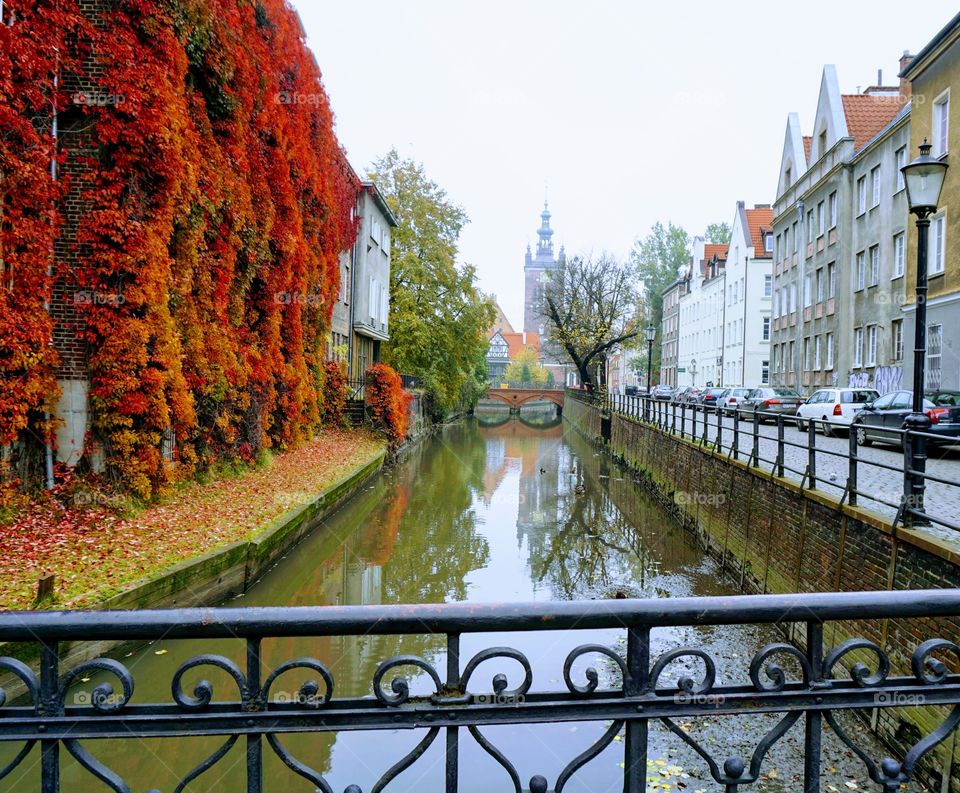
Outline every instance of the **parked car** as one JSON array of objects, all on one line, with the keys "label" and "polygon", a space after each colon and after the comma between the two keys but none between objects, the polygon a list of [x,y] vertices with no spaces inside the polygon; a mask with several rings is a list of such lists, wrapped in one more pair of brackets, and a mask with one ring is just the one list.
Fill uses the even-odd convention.
[{"label": "parked car", "polygon": [[702,389],[695,386],[687,386],[679,389],[675,392],[671,401],[672,401],[678,404],[695,404],[696,400]]},{"label": "parked car", "polygon": [[694,387],[690,386],[678,386],[671,395],[670,401],[675,404],[682,404],[685,400],[685,395]]},{"label": "parked car", "polygon": [[714,408],[718,406],[720,399],[727,389],[720,387],[711,387],[703,390],[696,398],[696,404],[704,406],[706,408]]},{"label": "parked car", "polygon": [[660,401],[669,401],[671,396],[675,390],[674,387],[667,385],[656,385],[652,393],[652,399]]},{"label": "parked car", "polygon": [[638,396],[638,387],[634,385],[629,385],[625,387],[624,394],[627,396]]},{"label": "parked car", "polygon": [[760,413],[760,421],[764,421],[777,415],[782,415],[794,418],[798,407],[804,399],[792,388],[766,386],[752,389],[747,397],[740,404],[740,416],[744,419],[751,419],[754,412]]},{"label": "parked car", "polygon": [[880,395],[876,390],[863,388],[828,388],[817,390],[802,404],[797,409],[797,430],[807,431],[808,422],[801,419],[818,419],[825,423],[818,424],[825,436],[833,436],[837,427],[849,428],[854,419],[865,405],[878,399]]},{"label": "parked car", "polygon": [[732,387],[724,389],[723,395],[718,399],[718,405],[721,411],[725,415],[734,415],[735,411],[743,400],[750,394],[751,389],[743,387]]},{"label": "parked car", "polygon": [[[903,436],[899,431],[904,429],[904,420],[912,411],[912,391],[896,391],[885,395],[865,405],[855,418],[853,425],[858,445],[869,445],[875,441],[902,445]],[[928,440],[929,444],[948,444],[960,441],[960,391],[937,390],[924,393],[923,410],[931,421],[929,432],[942,438]]]}]

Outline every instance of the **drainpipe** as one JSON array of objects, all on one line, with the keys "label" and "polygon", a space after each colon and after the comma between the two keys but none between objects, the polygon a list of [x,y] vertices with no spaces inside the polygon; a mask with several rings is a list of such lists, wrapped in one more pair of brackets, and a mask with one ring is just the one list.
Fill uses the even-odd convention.
[{"label": "drainpipe", "polygon": [[721,337],[720,352],[720,364],[719,381],[718,385],[724,385],[725,343],[725,323],[727,295],[726,289],[727,289],[726,281],[727,269],[725,265],[723,276],[722,299]]},{"label": "drainpipe", "polygon": [[803,316],[805,296],[806,252],[807,239],[804,202],[801,198],[797,203],[797,210],[799,230],[802,234],[802,241],[799,246],[800,265],[797,286],[797,315],[798,313],[796,348],[798,361],[797,366],[795,387],[798,393],[802,386],[802,374],[804,370],[805,360],[803,345],[804,322]]},{"label": "drainpipe", "polygon": [[745,256],[745,269],[743,297],[744,303],[743,323],[742,328],[743,328],[741,346],[741,382],[745,383],[746,343],[746,333],[748,310],[747,294],[748,294],[749,275],[748,268],[749,257]]}]

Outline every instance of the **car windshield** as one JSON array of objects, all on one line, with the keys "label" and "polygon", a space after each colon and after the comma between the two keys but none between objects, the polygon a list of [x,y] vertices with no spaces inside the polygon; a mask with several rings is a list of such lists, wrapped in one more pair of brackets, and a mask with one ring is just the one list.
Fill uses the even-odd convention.
[{"label": "car windshield", "polygon": [[940,392],[925,393],[925,398],[931,401],[935,407],[951,407],[960,406],[960,392],[954,391],[940,391]]},{"label": "car windshield", "polygon": [[706,391],[707,394],[716,395],[720,395],[724,393],[726,389],[720,388],[711,388]]},{"label": "car windshield", "polygon": [[791,389],[785,388],[774,388],[772,390],[775,395],[780,396],[792,397],[799,398],[799,394]]},{"label": "car windshield", "polygon": [[879,397],[878,392],[870,390],[846,390],[841,392],[841,403],[849,403],[862,404],[874,401]]},{"label": "car windshield", "polygon": [[741,388],[732,390],[732,395],[740,397],[741,396],[745,396],[749,394],[751,390],[744,388]]}]

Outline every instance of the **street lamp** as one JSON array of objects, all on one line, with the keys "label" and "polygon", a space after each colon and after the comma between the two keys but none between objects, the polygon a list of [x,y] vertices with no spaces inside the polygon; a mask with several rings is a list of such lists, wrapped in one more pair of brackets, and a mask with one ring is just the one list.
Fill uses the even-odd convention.
[{"label": "street lamp", "polygon": [[649,406],[649,402],[652,395],[652,352],[654,341],[656,337],[656,328],[651,321],[647,326],[645,330],[648,349],[647,374],[647,391],[645,405]]},{"label": "street lamp", "polygon": [[695,385],[696,381],[696,371],[697,373],[696,360],[692,358],[690,362],[691,367],[691,371],[692,385]]},{"label": "street lamp", "polygon": [[[915,342],[913,379],[912,412],[905,420],[907,431],[904,440],[905,467],[904,484],[904,515],[914,524],[913,511],[923,513],[927,440],[924,434],[929,428],[932,420],[923,412],[923,396],[925,381],[927,283],[929,216],[936,211],[948,164],[930,155],[931,145],[924,139],[919,156],[901,169],[904,176],[909,211],[917,216],[916,224],[918,233],[917,248]],[[912,436],[910,430],[918,434]]]}]

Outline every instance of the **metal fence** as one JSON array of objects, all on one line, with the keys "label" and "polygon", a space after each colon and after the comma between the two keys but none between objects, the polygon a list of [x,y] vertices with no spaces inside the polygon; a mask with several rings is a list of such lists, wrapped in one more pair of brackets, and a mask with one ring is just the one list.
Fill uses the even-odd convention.
[{"label": "metal fence", "polygon": [[[717,407],[663,401],[643,396],[601,395],[569,389],[566,395],[596,406],[608,415],[614,413],[647,423],[668,434],[689,439],[726,454],[733,460],[743,459],[756,468],[767,467],[774,475],[798,479],[803,487],[838,492],[842,501],[855,506],[866,500],[873,507],[886,507],[894,513],[894,524],[920,525],[934,524],[960,532],[960,524],[929,503],[926,491],[931,484],[944,489],[938,501],[941,506],[960,504],[960,481],[927,472],[927,444],[932,441],[943,443],[942,436],[897,428],[884,428],[883,432],[899,440],[903,447],[903,459],[890,456],[891,463],[876,459],[864,459],[852,430],[848,433],[846,447],[841,450],[826,447],[823,441],[818,442],[818,430],[836,431],[836,426],[818,419],[803,419],[807,429],[801,434],[794,432],[788,437],[784,428],[797,426],[794,418],[780,413],[757,411],[741,412],[739,406],[727,415]],[[844,479],[838,483],[818,474],[819,465],[829,458],[843,461]],[[879,488],[862,488],[859,483],[868,471],[882,472],[897,487]],[[788,449],[802,450],[803,463],[791,465],[787,458]],[[775,433],[766,436],[760,426],[768,422],[775,424]]]},{"label": "metal fence", "polygon": [[[33,612],[0,614],[0,640],[34,643],[40,652],[39,673],[14,658],[0,658],[0,669],[26,686],[26,702],[0,708],[0,741],[21,747],[0,775],[3,779],[39,747],[42,793],[59,791],[62,748],[113,791],[130,791],[129,783],[104,764],[98,743],[108,739],[135,753],[142,750],[142,739],[221,736],[223,745],[183,777],[178,792],[218,764],[239,740],[245,743],[245,791],[262,792],[264,752],[274,752],[290,770],[326,793],[333,792],[322,771],[290,753],[281,739],[294,734],[366,730],[416,730],[422,736],[413,750],[396,760],[371,789],[377,793],[418,761],[436,740],[443,749],[446,793],[459,790],[461,742],[472,740],[503,769],[487,788],[561,792],[574,775],[590,774],[590,761],[608,748],[623,760],[623,790],[634,793],[646,790],[648,733],[651,723],[663,724],[672,739],[694,750],[713,779],[729,793],[747,789],[761,778],[767,753],[795,726],[803,732],[804,792],[820,790],[823,721],[860,760],[877,789],[892,793],[913,778],[922,757],[952,733],[960,720],[960,677],[946,666],[958,664],[960,646],[937,636],[919,639],[905,674],[893,675],[886,650],[864,638],[851,638],[831,649],[824,648],[824,625],[836,620],[932,618],[920,624],[947,624],[942,618],[960,616],[960,590],[937,590],[515,604],[469,604],[98,612]],[[260,644],[270,637],[435,634],[445,637],[445,649],[428,658],[404,655],[379,660],[366,697],[337,697],[328,658],[297,657],[265,669]],[[117,659],[98,658],[64,671],[59,652],[66,642],[110,640],[236,639],[236,658],[213,654],[198,655],[170,670],[171,702],[134,703],[134,672]],[[525,759],[523,746],[497,746],[481,729],[506,724],[537,724],[595,722],[603,734],[550,780],[540,773],[523,782],[515,764]],[[806,638],[805,652],[788,643],[771,643],[739,662],[714,656],[704,647],[681,646],[652,658],[651,637],[680,626],[762,625],[795,623]],[[921,736],[899,759],[873,756],[838,719],[839,711],[915,705],[937,706],[947,716],[937,728]],[[547,658],[551,669],[536,682],[529,657],[502,643],[463,658],[460,638],[469,634],[542,632],[544,647],[582,630],[617,629],[623,644],[584,644]],[[748,757],[715,755],[717,748],[683,727],[698,715],[714,719],[775,713],[779,718]],[[187,683],[217,670],[233,679],[227,692],[202,679],[188,693]],[[278,691],[307,677],[291,698]],[[106,673],[115,683],[82,682]],[[719,685],[719,676],[746,682]],[[587,660],[604,663],[602,676]],[[426,683],[429,694],[412,695]]]}]

